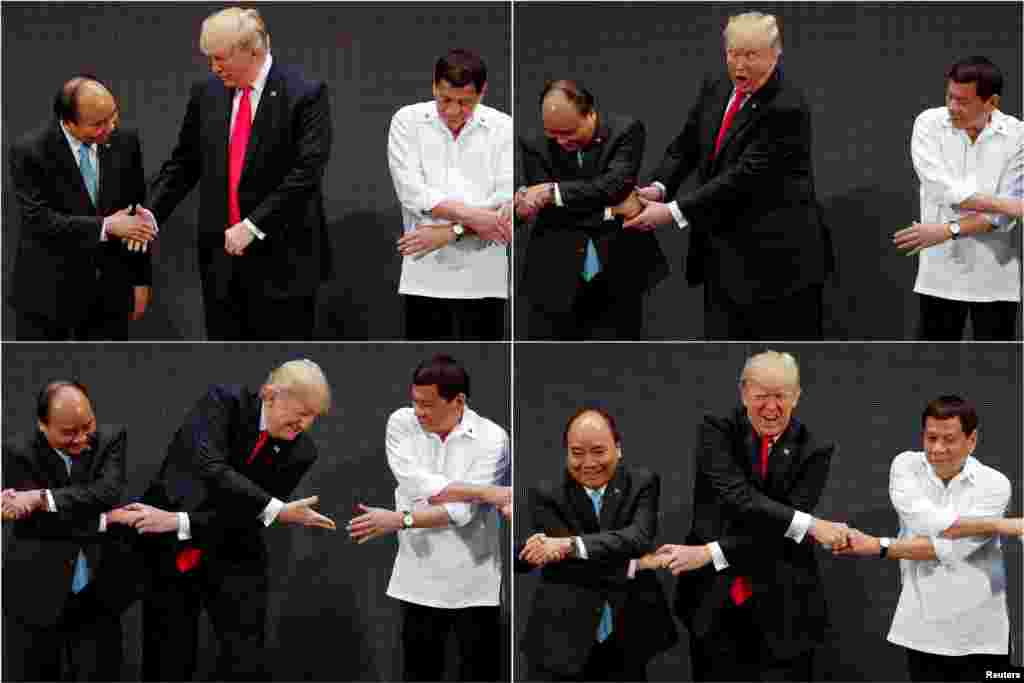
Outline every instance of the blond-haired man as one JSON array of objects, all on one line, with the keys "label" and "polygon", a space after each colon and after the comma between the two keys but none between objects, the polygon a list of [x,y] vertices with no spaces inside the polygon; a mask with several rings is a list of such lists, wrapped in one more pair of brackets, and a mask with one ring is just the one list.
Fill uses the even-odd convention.
[{"label": "blond-haired man", "polygon": [[177,145],[150,188],[148,204],[162,225],[196,184],[200,185],[198,248],[207,336],[216,340],[309,340],[313,333],[317,288],[332,272],[322,193],[322,178],[331,148],[331,124],[326,83],[306,78],[299,70],[275,61],[270,49],[270,35],[257,9],[228,8],[210,16],[203,22],[199,47],[208,58],[213,76],[193,86]]}]

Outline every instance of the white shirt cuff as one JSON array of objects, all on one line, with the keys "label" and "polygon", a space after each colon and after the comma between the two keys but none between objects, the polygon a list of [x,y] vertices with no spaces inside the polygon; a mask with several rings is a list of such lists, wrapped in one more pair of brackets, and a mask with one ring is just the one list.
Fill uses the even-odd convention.
[{"label": "white shirt cuff", "polygon": [[585,545],[582,541],[581,537],[577,536],[574,539],[576,544],[577,552],[577,557],[580,559],[589,559],[587,553]]},{"label": "white shirt cuff", "polygon": [[261,231],[247,218],[242,220],[242,224],[257,238],[261,240],[265,239],[266,235]]},{"label": "white shirt cuff", "polygon": [[612,212],[612,207],[606,207],[604,210],[604,216],[603,221],[609,221],[614,220],[614,216]]},{"label": "white shirt cuff", "polygon": [[106,513],[100,513],[99,522],[98,533],[105,533],[107,529],[107,517]]},{"label": "white shirt cuff", "polygon": [[795,543],[801,543],[810,527],[813,521],[813,516],[801,511],[796,510],[784,537],[792,539]]},{"label": "white shirt cuff", "polygon": [[681,212],[676,201],[672,201],[667,205],[675,221],[680,229],[684,229],[689,226],[688,222]]},{"label": "white shirt cuff", "polygon": [[555,205],[558,207],[564,207],[562,200],[558,183],[554,183],[554,193]]},{"label": "white shirt cuff", "polygon": [[46,488],[45,492],[47,500],[47,512],[57,512],[57,508],[55,502],[55,500],[50,490]]},{"label": "white shirt cuff", "polygon": [[108,221],[112,218],[108,216],[104,218],[101,224],[100,238],[100,242],[106,242],[108,238],[107,231]]},{"label": "white shirt cuff", "polygon": [[284,503],[278,499],[272,498],[265,508],[260,514],[259,516],[264,525],[268,527],[272,524],[284,506]]},{"label": "white shirt cuff", "polygon": [[652,181],[651,185],[658,188],[661,193],[661,199],[663,202],[666,198],[667,191],[666,186],[662,183],[658,181]]},{"label": "white shirt cuff", "polygon": [[638,559],[631,559],[628,566],[627,575],[627,579],[634,579],[637,571],[638,563]]},{"label": "white shirt cuff", "polygon": [[183,512],[177,512],[178,520],[178,529],[177,536],[178,540],[183,541],[191,540],[190,519],[187,513]]},{"label": "white shirt cuff", "polygon": [[718,542],[714,541],[708,544],[711,553],[714,566],[717,571],[722,571],[730,566]]}]

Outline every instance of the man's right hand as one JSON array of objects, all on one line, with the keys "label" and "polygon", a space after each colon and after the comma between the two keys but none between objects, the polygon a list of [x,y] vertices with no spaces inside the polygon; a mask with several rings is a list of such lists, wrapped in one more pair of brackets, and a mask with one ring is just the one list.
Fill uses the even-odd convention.
[{"label": "man's right hand", "polygon": [[318,495],[286,503],[277,516],[277,521],[282,524],[288,524],[324,528],[336,531],[336,525],[334,521],[312,509],[319,502]]},{"label": "man's right hand", "polygon": [[663,201],[664,194],[660,187],[652,184],[635,190],[636,194],[646,200],[659,202]]},{"label": "man's right hand", "polygon": [[499,210],[476,208],[468,208],[462,221],[463,225],[475,233],[480,239],[505,244],[512,240],[511,225],[503,219]]},{"label": "man's right hand", "polygon": [[156,233],[155,227],[148,222],[144,216],[139,214],[131,215],[127,207],[107,217],[104,221],[108,234],[120,239],[138,242],[148,242],[155,239]]},{"label": "man's right hand", "polygon": [[820,544],[834,550],[840,550],[846,547],[849,543],[850,528],[844,523],[838,523],[815,518],[809,530],[810,535]]}]

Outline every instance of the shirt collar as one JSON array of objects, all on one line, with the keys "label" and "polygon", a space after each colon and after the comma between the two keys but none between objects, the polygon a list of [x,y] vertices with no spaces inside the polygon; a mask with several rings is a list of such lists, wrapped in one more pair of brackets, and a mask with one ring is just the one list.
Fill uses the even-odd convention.
[{"label": "shirt collar", "polygon": [[[475,439],[477,438],[479,429],[479,416],[473,411],[466,406],[463,411],[462,417],[460,421],[448,435],[444,441],[446,442],[457,436],[464,436]],[[440,435],[424,430],[417,420],[417,424],[425,436],[437,436],[440,441]]]},{"label": "shirt collar", "polygon": [[592,489],[585,486],[583,487],[585,491],[588,495],[592,497],[595,492],[602,498],[606,490],[608,485],[607,483],[598,489]]},{"label": "shirt collar", "polygon": [[265,410],[265,403],[261,400],[260,414],[259,425],[259,429],[261,432],[267,430],[267,426]]},{"label": "shirt collar", "polygon": [[[271,53],[268,51],[263,65],[257,77],[250,87],[253,95],[260,97],[265,87],[273,61]],[[242,89],[236,89],[236,94],[240,94]]]},{"label": "shirt collar", "polygon": [[[980,131],[979,136],[985,135],[987,131],[991,130],[992,134],[1009,135],[1012,133],[1007,116],[996,108],[993,112],[987,125]],[[949,113],[947,107],[941,120],[943,127],[955,131]]]},{"label": "shirt collar", "polygon": [[[475,108],[469,119],[468,119],[459,133],[460,138],[469,130],[473,127],[480,126],[486,128],[490,126],[490,117],[483,104],[479,103]],[[430,120],[447,130],[447,126],[438,113],[437,108],[436,101],[431,100],[431,105],[428,116]]]},{"label": "shirt collar", "polygon": [[79,140],[70,133],[64,125],[63,121],[59,121],[60,128],[69,144],[76,159],[77,160],[79,156],[81,147],[87,146],[94,155],[97,151],[95,143],[88,145]]},{"label": "shirt collar", "polygon": [[[961,471],[950,481],[955,481],[959,479],[973,483],[977,475],[980,464],[974,456],[968,456]],[[920,451],[920,463],[923,470],[931,477],[940,482],[942,481],[935,472],[928,460],[925,451]]]}]

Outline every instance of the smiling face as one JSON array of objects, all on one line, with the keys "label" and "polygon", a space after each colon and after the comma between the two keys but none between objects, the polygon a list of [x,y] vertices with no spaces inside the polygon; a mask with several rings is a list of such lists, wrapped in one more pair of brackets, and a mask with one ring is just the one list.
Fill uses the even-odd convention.
[{"label": "smiling face", "polygon": [[71,456],[77,456],[87,449],[96,430],[96,420],[89,399],[76,387],[66,386],[57,390],[50,402],[48,415],[46,422],[39,421],[38,426],[51,447]]},{"label": "smiling face", "polygon": [[977,82],[958,83],[950,79],[947,83],[946,103],[952,125],[957,129],[971,130],[978,131],[985,127],[998,104],[999,96],[994,94],[987,100],[983,100],[977,93]]},{"label": "smiling face", "polygon": [[294,440],[300,434],[309,430],[321,412],[320,401],[314,396],[306,396],[299,392],[286,390],[274,385],[266,385],[263,390],[264,414],[268,433],[272,438],[289,441]]},{"label": "smiling face", "polygon": [[449,434],[460,421],[465,404],[465,395],[461,393],[449,400],[440,395],[437,385],[412,385],[412,399],[415,415],[424,431],[437,434]]},{"label": "smiling face", "polygon": [[542,104],[544,133],[547,138],[552,139],[565,151],[576,151],[589,145],[596,131],[597,115],[595,111],[591,111],[584,115],[579,113],[574,104],[567,99],[564,94],[559,91],[553,91],[544,100]]},{"label": "smiling face", "polygon": [[569,428],[567,436],[567,469],[571,477],[582,486],[592,489],[599,489],[608,483],[613,477],[621,457],[621,451],[608,424],[600,414],[593,412],[586,412],[579,416]]},{"label": "smiling face", "polygon": [[971,455],[977,443],[977,428],[968,436],[964,433],[960,417],[953,417],[942,419],[927,416],[923,432],[924,449],[929,463],[939,478],[945,481],[952,479],[961,471],[967,458]]},{"label": "smiling face", "polygon": [[797,404],[800,394],[799,386],[795,384],[791,375],[784,368],[767,365],[751,369],[743,383],[741,391],[741,397],[752,425],[758,435],[775,437],[783,433],[791,421],[793,410]]}]

